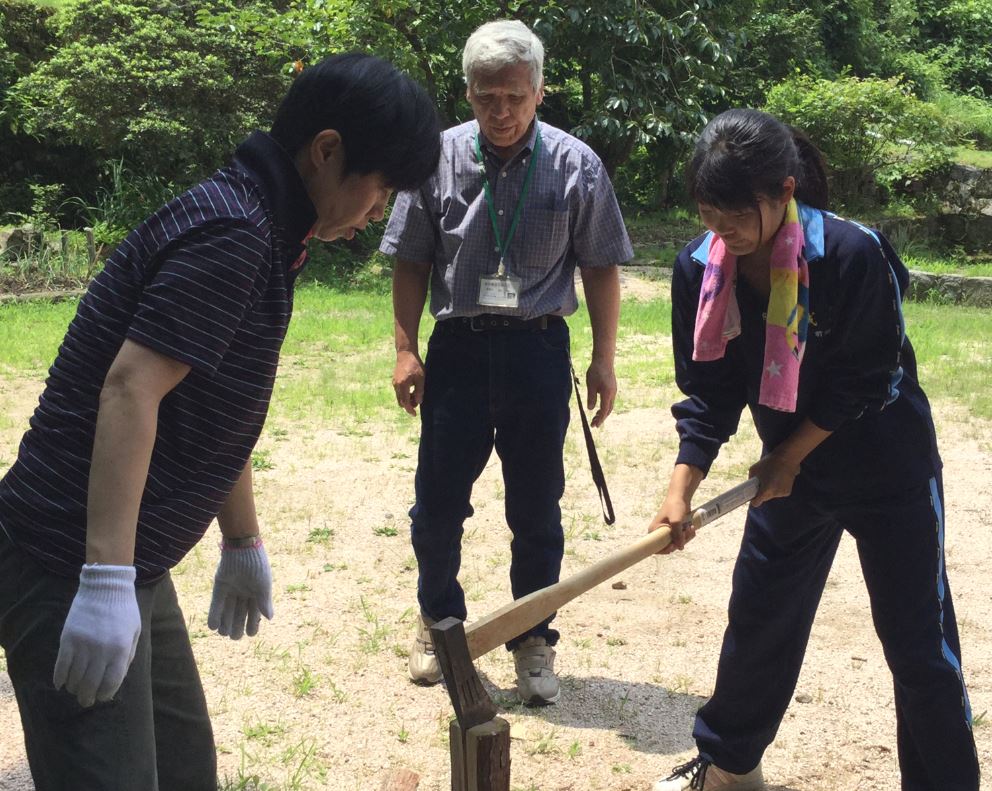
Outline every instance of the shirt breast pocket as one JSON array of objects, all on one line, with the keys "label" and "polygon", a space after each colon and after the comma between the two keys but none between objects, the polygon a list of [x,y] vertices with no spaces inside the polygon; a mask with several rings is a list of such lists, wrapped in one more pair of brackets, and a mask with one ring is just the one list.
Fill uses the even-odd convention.
[{"label": "shirt breast pocket", "polygon": [[[552,208],[530,209],[525,214],[524,242],[525,246],[522,263],[525,268],[538,269],[549,269],[564,257],[570,244],[570,213],[566,205]],[[520,260],[521,255],[519,252],[516,259]]]}]

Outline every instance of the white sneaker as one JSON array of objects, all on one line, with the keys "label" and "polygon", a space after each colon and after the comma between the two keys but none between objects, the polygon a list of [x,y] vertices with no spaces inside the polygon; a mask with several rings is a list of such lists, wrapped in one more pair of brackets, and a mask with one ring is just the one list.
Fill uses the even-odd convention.
[{"label": "white sneaker", "polygon": [[520,700],[527,705],[548,705],[556,703],[560,698],[560,683],[554,672],[555,651],[543,637],[532,636],[527,638],[513,651],[517,680],[517,690]]},{"label": "white sneaker", "polygon": [[658,781],[653,786],[653,791],[767,791],[763,780],[761,764],[745,774],[734,774],[720,769],[705,758],[698,756],[685,764],[675,767],[669,777]]},{"label": "white sneaker", "polygon": [[416,684],[431,685],[441,680],[443,675],[436,657],[429,629],[433,621],[426,619],[423,615],[419,615],[416,636],[410,651],[408,663],[410,677]]}]

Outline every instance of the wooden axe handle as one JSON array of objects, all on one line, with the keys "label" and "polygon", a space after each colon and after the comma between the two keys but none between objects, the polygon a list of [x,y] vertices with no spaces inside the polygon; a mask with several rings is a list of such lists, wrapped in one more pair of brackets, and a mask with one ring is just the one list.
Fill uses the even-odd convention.
[{"label": "wooden axe handle", "polygon": [[[573,599],[620,572],[665,548],[672,541],[669,528],[661,527],[630,546],[606,557],[572,576],[509,603],[466,627],[465,632],[471,659],[476,659],[536,625]],[[691,521],[697,529],[754,498],[758,490],[758,478],[751,479],[727,491],[693,511]]]}]

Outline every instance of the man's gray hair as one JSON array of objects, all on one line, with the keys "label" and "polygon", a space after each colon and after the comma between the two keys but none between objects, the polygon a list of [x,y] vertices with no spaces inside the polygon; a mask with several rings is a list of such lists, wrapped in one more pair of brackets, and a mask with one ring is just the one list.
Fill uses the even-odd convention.
[{"label": "man's gray hair", "polygon": [[462,63],[466,83],[471,90],[474,80],[481,74],[488,74],[510,66],[525,63],[530,66],[532,87],[535,91],[539,89],[543,80],[544,47],[540,39],[522,22],[514,20],[498,20],[484,24],[475,30],[469,38],[464,48]]}]

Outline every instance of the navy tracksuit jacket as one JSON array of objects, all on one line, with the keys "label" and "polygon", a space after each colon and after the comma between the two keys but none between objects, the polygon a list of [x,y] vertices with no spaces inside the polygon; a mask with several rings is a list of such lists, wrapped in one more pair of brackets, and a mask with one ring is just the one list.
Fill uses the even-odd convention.
[{"label": "navy tracksuit jacket", "polygon": [[672,289],[676,383],[688,398],[672,407],[681,443],[677,460],[708,471],[721,445],[736,431],[743,408],[748,405],[766,454],[795,430],[806,417],[833,434],[806,457],[791,495],[749,510],[741,550],[735,567],[729,616],[713,698],[698,712],[694,732],[701,754],[729,772],[743,773],[756,766],[776,731],[791,698],[820,596],[843,530],[855,536],[872,606],[873,620],[894,679],[898,745],[903,791],[978,791],[979,774],[952,602],[944,568],[941,469],[929,404],[917,380],[915,355],[904,330],[900,298],[909,281],[907,270],[884,237],[857,224],[800,204],[809,274],[810,324],[801,368],[796,413],[779,412],[758,404],[764,349],[766,300],[741,281],[736,286],[743,330],[718,361],[692,361],[693,335],[701,282],[712,233],[694,240],[678,255]]}]

